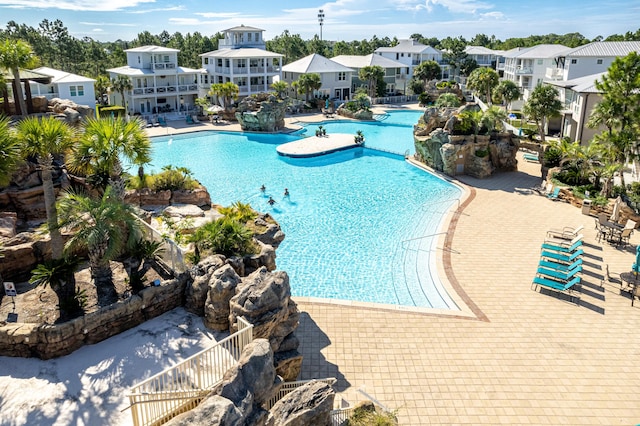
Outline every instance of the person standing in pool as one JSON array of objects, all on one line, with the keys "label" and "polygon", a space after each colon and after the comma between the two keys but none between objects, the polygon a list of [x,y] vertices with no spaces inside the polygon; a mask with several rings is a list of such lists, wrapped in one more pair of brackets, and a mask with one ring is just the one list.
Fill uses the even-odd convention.
[{"label": "person standing in pool", "polygon": [[266,202],[270,203],[268,204],[272,206],[277,202],[270,196],[268,201]]},{"label": "person standing in pool", "polygon": [[284,192],[284,196],[287,197],[291,196],[290,195],[289,190],[288,192],[288,188],[285,188]]},{"label": "person standing in pool", "polygon": [[264,184],[260,187],[260,191],[264,193],[266,190],[266,188]]}]

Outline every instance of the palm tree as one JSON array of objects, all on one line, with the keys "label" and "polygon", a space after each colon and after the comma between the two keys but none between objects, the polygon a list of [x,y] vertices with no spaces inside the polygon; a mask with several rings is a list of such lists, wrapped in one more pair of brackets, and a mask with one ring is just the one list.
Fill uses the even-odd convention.
[{"label": "palm tree", "polygon": [[223,105],[226,111],[229,111],[234,100],[238,99],[239,91],[239,86],[231,82],[227,82],[225,83],[216,83],[211,85],[210,89],[207,94],[210,96],[215,96],[222,99]]},{"label": "palm tree", "polygon": [[140,224],[135,215],[134,208],[120,200],[113,192],[111,187],[107,187],[103,195],[95,199],[83,194],[70,192],[64,195],[58,203],[61,221],[60,226],[72,230],[73,234],[67,242],[64,249],[69,256],[77,250],[87,250],[92,277],[95,284],[99,302],[103,305],[111,303],[117,300],[117,295],[113,282],[112,270],[109,262],[117,257],[126,248],[132,248],[140,238]]},{"label": "palm tree", "polygon": [[286,93],[288,86],[287,82],[280,80],[282,81],[277,81],[271,84],[271,88],[275,91],[278,97],[278,98],[283,99],[283,94]]},{"label": "palm tree", "polygon": [[111,83],[112,89],[119,93],[121,95],[122,103],[123,108],[126,108],[125,101],[125,92],[133,89],[133,85],[128,76],[120,75],[113,79],[112,78]]},{"label": "palm tree", "polygon": [[0,115],[0,187],[10,184],[12,174],[15,170],[20,162],[21,156],[20,144],[14,132],[10,127],[8,118]]},{"label": "palm tree", "polygon": [[513,81],[509,80],[501,80],[496,87],[493,92],[493,96],[504,103],[509,111],[512,102],[518,99],[522,96],[519,88]]},{"label": "palm tree", "polygon": [[145,131],[145,124],[139,119],[126,120],[120,117],[92,118],[87,120],[77,148],[73,153],[70,164],[71,168],[87,175],[94,186],[104,189],[108,185],[112,185],[114,195],[120,199],[124,199],[124,181],[122,177],[122,169],[121,158],[133,164],[141,166],[150,162],[151,158],[151,142]]},{"label": "palm tree", "polygon": [[210,105],[208,99],[205,97],[200,97],[195,99],[195,105],[199,107],[200,109],[200,115],[205,115],[205,111]]},{"label": "palm tree", "polygon": [[532,92],[529,97],[523,108],[523,113],[528,117],[536,121],[542,144],[545,142],[545,132],[546,122],[548,118],[560,115],[562,105],[558,98],[559,94],[557,90],[553,86],[547,85],[538,85]]},{"label": "palm tree", "polygon": [[104,95],[107,94],[111,86],[111,82],[107,76],[101,75],[96,78],[96,82],[94,84],[96,97],[99,105],[104,105]]},{"label": "palm tree", "polygon": [[359,70],[358,75],[359,79],[367,82],[368,95],[373,98],[376,94],[376,90],[378,85],[378,81],[384,78],[385,71],[383,67],[377,66],[365,66]]},{"label": "palm tree", "polygon": [[476,69],[468,76],[467,85],[470,89],[475,90],[478,94],[483,93],[486,97],[486,101],[490,106],[492,101],[491,97],[491,93],[494,87],[496,87],[499,83],[499,76],[497,72],[492,69],[485,67],[481,67]]},{"label": "palm tree", "polygon": [[489,133],[496,129],[501,129],[503,121],[507,119],[507,115],[505,110],[500,107],[491,105],[483,114],[482,121],[482,125],[486,127]]},{"label": "palm tree", "polygon": [[0,43],[0,68],[4,68],[10,70],[13,75],[15,84],[14,85],[15,91],[14,96],[14,100],[19,107],[22,115],[27,116],[27,108],[21,84],[19,72],[19,68],[28,68],[32,67],[36,64],[37,60],[30,45],[22,40],[13,40],[7,39]]},{"label": "palm tree", "polygon": [[320,89],[322,85],[321,76],[316,73],[312,73],[308,74],[302,74],[297,81],[298,81],[298,90],[305,94],[305,102],[308,103],[309,101],[309,95],[312,90],[316,90]]},{"label": "palm tree", "polygon": [[432,61],[426,61],[421,63],[414,69],[413,74],[416,78],[420,79],[425,87],[428,81],[438,79],[442,75],[442,71],[440,66],[437,62],[430,60]]},{"label": "palm tree", "polygon": [[47,221],[47,227],[50,234],[51,241],[52,259],[62,258],[63,242],[58,226],[57,212],[55,203],[56,197],[52,178],[53,162],[53,156],[66,153],[76,141],[76,132],[64,122],[52,117],[42,118],[30,117],[21,121],[17,127],[17,136],[21,144],[24,156],[35,156],[40,167],[43,186],[43,191]]}]

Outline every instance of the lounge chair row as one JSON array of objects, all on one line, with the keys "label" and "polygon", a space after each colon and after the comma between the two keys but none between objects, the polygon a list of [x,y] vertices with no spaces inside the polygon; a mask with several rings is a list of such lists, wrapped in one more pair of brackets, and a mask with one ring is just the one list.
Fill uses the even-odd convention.
[{"label": "lounge chair row", "polygon": [[576,228],[553,229],[548,231],[547,236],[541,247],[541,257],[531,286],[535,289],[541,287],[568,294],[572,300],[574,296],[574,291],[581,283],[580,274],[583,268],[582,253],[583,235],[579,233],[584,227],[580,226]]}]

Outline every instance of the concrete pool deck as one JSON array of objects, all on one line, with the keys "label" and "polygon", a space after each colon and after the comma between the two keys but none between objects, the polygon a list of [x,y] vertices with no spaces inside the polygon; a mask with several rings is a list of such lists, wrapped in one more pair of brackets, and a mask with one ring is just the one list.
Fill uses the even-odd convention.
[{"label": "concrete pool deck", "polygon": [[[601,282],[606,264],[616,273],[630,270],[635,254],[635,246],[640,240],[636,232],[627,249],[596,242],[593,216],[581,215],[581,210],[562,202],[554,202],[529,190],[539,183],[539,164],[526,163],[519,153],[519,172],[504,173],[482,180],[462,176],[459,181],[469,187],[471,195],[458,216],[455,229],[449,229],[449,261],[439,262],[441,280],[448,270],[464,293],[462,298],[473,302],[480,313],[471,318],[408,312],[326,303],[299,302],[301,324],[297,332],[303,356],[302,379],[317,377],[337,377],[336,389],[351,403],[363,399],[360,389],[390,409],[396,410],[401,425],[447,424],[639,424],[640,408],[635,402],[635,396],[640,394],[640,372],[636,364],[640,342],[640,302],[632,308],[628,294],[620,292],[620,285]],[[555,293],[530,289],[547,228],[584,225],[585,258],[580,306]],[[438,247],[447,247],[444,239]]]},{"label": "concrete pool deck", "polygon": [[312,157],[348,149],[359,147],[363,145],[354,142],[354,135],[348,134],[336,133],[334,134],[328,134],[324,136],[312,136],[299,140],[280,145],[275,149],[279,155],[296,158],[301,158]]},{"label": "concrete pool deck", "polygon": [[[360,389],[397,413],[402,425],[443,424],[495,425],[503,424],[640,424],[640,409],[634,399],[640,392],[640,372],[635,363],[640,345],[640,302],[633,308],[628,295],[616,284],[602,283],[605,265],[614,273],[627,272],[633,263],[635,246],[640,240],[637,231],[631,238],[632,248],[623,249],[596,241],[594,217],[582,215],[581,210],[562,202],[553,202],[529,189],[540,182],[540,164],[525,162],[519,153],[519,171],[499,174],[483,180],[460,176],[459,181],[469,189],[470,196],[455,219],[455,226],[439,244],[438,272],[442,280],[452,277],[450,285],[461,290],[460,298],[475,305],[474,314],[468,316],[442,315],[344,303],[334,303],[296,298],[301,312],[300,326],[297,332],[303,359],[301,379],[337,377],[336,390],[352,403],[363,399]],[[530,290],[546,229],[584,225],[585,258],[580,306],[552,292]],[[317,122],[326,120],[321,114],[287,117],[286,126],[294,128],[296,121]],[[238,125],[203,125],[203,130],[240,130]],[[195,131],[198,124],[176,129],[175,133]],[[167,128],[152,128],[160,135],[167,135]]]}]

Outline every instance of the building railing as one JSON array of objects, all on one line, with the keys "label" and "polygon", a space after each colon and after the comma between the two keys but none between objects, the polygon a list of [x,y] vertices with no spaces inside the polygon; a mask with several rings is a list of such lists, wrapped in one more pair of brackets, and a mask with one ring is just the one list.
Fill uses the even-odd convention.
[{"label": "building railing", "polygon": [[519,75],[526,74],[532,74],[533,72],[531,67],[522,67],[520,68],[516,68],[515,70],[515,74]]},{"label": "building railing", "polygon": [[129,398],[134,426],[161,425],[179,414],[189,411],[197,406],[206,396],[214,386],[220,383],[225,373],[238,362],[245,346],[253,340],[253,326],[239,316],[237,325],[238,331],[212,346],[190,357],[168,369],[149,378],[131,388]]},{"label": "building railing", "polygon": [[174,63],[154,63],[153,65],[153,69],[155,70],[174,69],[176,68],[176,64]]},{"label": "building railing", "polygon": [[342,426],[354,413],[354,407],[347,407],[349,408],[336,409],[331,411],[332,426]]},{"label": "building railing", "polygon": [[372,98],[372,104],[391,104],[411,102],[417,102],[419,96],[415,95],[408,96],[404,95],[402,96],[394,96],[384,97]]},{"label": "building railing", "polygon": [[277,402],[285,396],[296,389],[308,383],[313,382],[321,382],[333,386],[336,382],[336,378],[327,378],[323,379],[316,379],[299,381],[287,382],[283,383],[277,393],[266,403],[262,407],[269,411],[275,404]]}]

